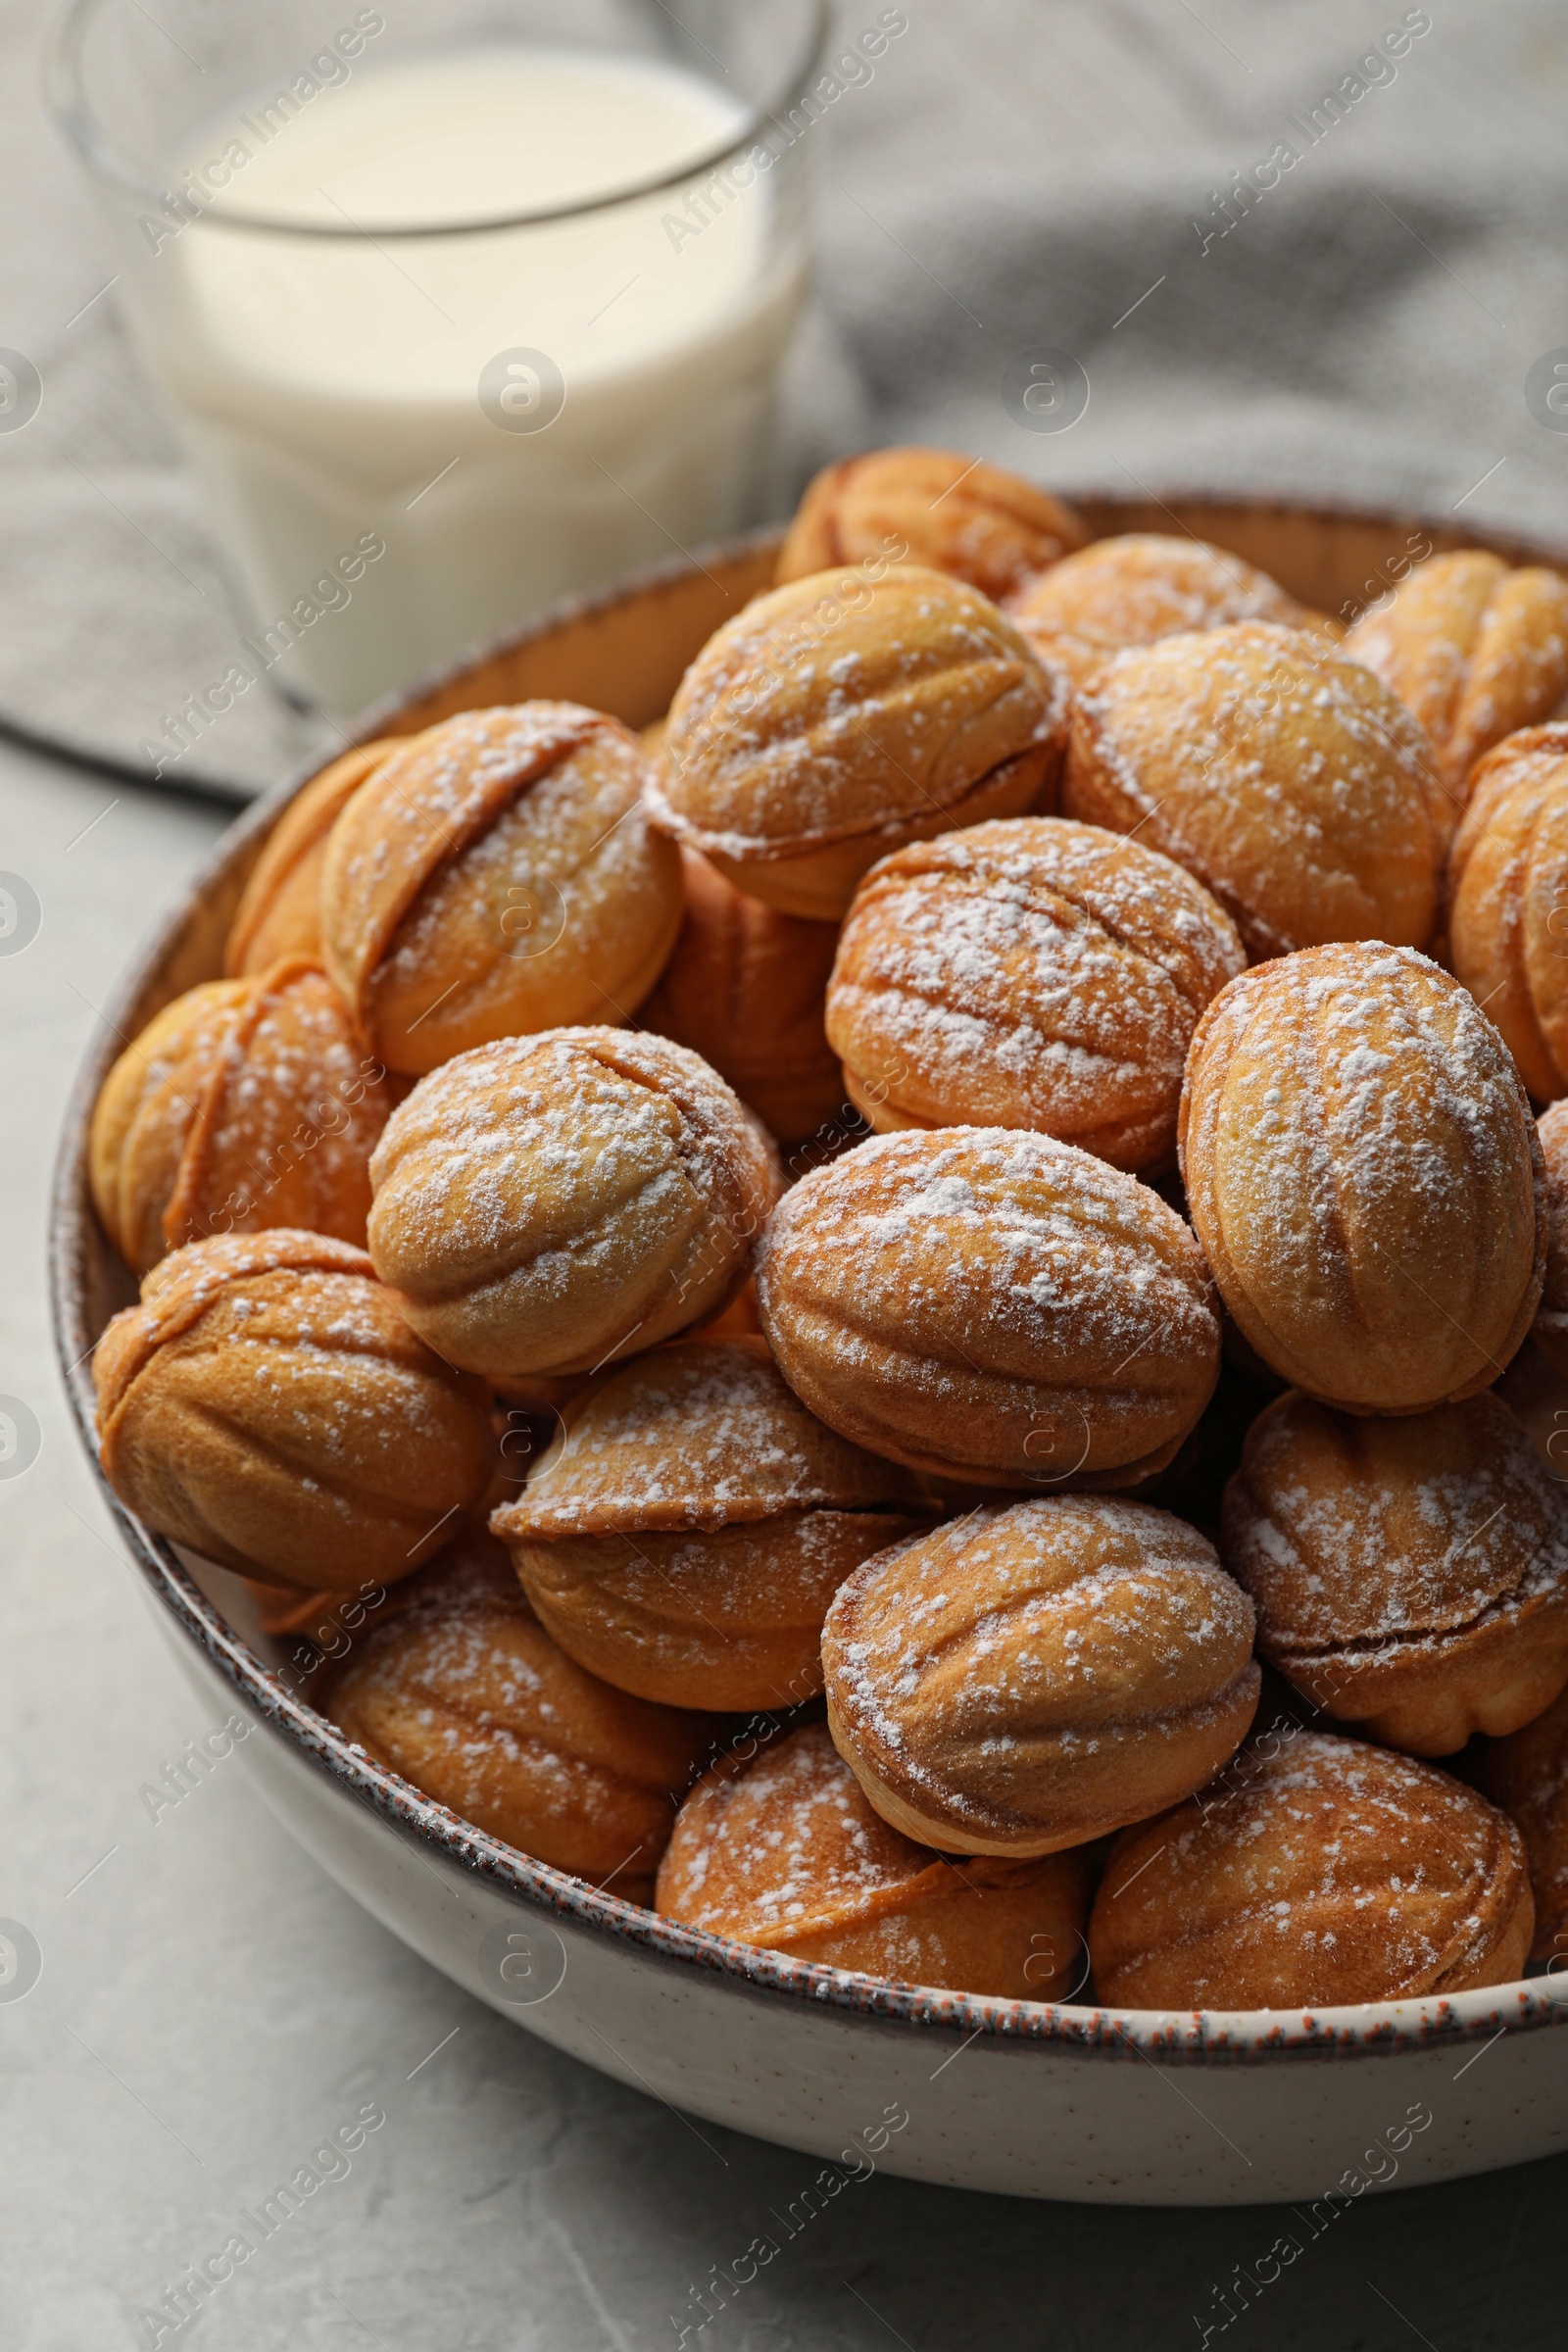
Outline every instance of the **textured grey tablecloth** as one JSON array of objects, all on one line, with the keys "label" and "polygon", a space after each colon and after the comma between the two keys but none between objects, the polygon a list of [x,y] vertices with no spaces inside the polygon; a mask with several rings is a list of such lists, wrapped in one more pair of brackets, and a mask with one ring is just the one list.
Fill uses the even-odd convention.
[{"label": "textured grey tablecloth", "polygon": [[[791,367],[783,423],[790,477],[863,440],[941,438],[1071,487],[1214,484],[1465,510],[1468,516],[1568,526],[1568,439],[1532,418],[1523,392],[1531,363],[1568,336],[1561,263],[1568,191],[1568,20],[1558,0],[1440,0],[1414,11],[1381,0],[916,0],[870,80],[832,102],[818,304]],[[130,767],[192,680],[222,674],[240,629],[197,495],[122,338],[97,220],[35,98],[38,0],[6,0],[0,11],[0,161],[11,238],[0,271],[5,343],[30,357],[43,381],[43,407],[25,430],[0,435],[0,716],[21,730]],[[171,771],[175,781],[247,794],[330,736],[263,684]],[[1059,436],[1025,430],[1004,404],[1008,362],[1037,344],[1065,349],[1089,375],[1089,411]],[[1241,172],[1255,191],[1230,230],[1213,201]],[[881,14],[868,0],[841,0],[840,30],[851,37]]]},{"label": "textured grey tablecloth", "polygon": [[[0,1383],[37,1417],[41,1448],[24,1475],[0,1477],[0,1913],[37,1938],[43,1971],[24,2000],[0,2000],[0,2352],[133,2352],[153,2339],[139,2313],[364,2099],[383,2105],[387,2125],[194,2324],[172,2338],[226,2352],[644,2352],[674,2346],[692,2289],[800,2192],[804,2159],[681,2118],[553,2053],[445,1982],[355,1907],[279,1831],[231,1763],[155,1823],[141,1791],[208,1722],[140,1600],[71,1428],[48,1349],[42,1258],[49,1158],[69,1081],[117,971],[218,830],[218,812],[0,744],[0,867],[28,881],[41,910],[36,938],[0,958]],[[803,366],[802,455],[885,432],[941,432],[1063,480],[1285,482],[1450,506],[1502,459],[1464,512],[1562,521],[1568,443],[1535,425],[1522,400],[1525,369],[1568,331],[1559,265],[1568,30],[1545,7],[1440,6],[1392,85],[1372,90],[1243,226],[1200,256],[1188,217],[1402,12],[1288,0],[1070,5],[925,0],[872,84],[837,105],[818,361]],[[109,755],[132,745],[209,607],[164,583],[165,559],[70,470],[65,452],[211,590],[220,587],[165,435],[140,402],[97,307],[65,325],[101,281],[86,213],[27,106],[32,14],[0,16],[1,343],[35,353],[47,386],[38,420],[0,443],[0,707],[16,722]],[[1152,2352],[1196,2344],[1236,2266],[1252,2269],[1279,2227],[1266,2210],[1137,2213],[968,2196],[877,2177],[846,2195],[696,2343],[720,2352]],[[1565,2160],[1360,2204],[1222,2337],[1229,2352],[1555,2352],[1563,2339]],[[1067,346],[1091,372],[1091,410],[1068,435],[1025,441],[997,392],[1011,353],[1038,340]],[[263,781],[290,751],[282,729],[225,743],[232,783]],[[1454,2093],[1456,2107],[1486,2080],[1483,2056]]]}]

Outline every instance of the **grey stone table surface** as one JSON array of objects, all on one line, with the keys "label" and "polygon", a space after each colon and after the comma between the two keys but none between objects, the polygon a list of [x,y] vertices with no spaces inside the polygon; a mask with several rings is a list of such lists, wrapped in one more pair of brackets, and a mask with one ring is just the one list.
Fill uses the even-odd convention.
[{"label": "grey stone table surface", "polygon": [[[172,1808],[142,1794],[188,1739],[213,1728],[173,1660],[94,1492],[51,1359],[43,1274],[49,1164],[71,1076],[118,969],[220,828],[219,812],[0,746],[0,871],[23,876],[39,902],[37,936],[0,940],[0,1390],[32,1408],[42,1436],[30,1467],[0,1479],[0,1915],[36,1938],[42,1972],[22,1999],[0,1997],[0,2346],[7,2352],[126,2352],[161,2341],[243,2352],[637,2352],[680,2344],[692,2290],[797,2198],[816,2161],[683,2118],[550,2050],[442,1979],[365,1915],[288,1839],[247,1785],[242,1750]],[[1096,2352],[1200,2342],[1216,2286],[1267,2250],[1279,2226],[1268,2210],[1141,2211],[1027,2203],[871,2176],[841,2195],[692,2344],[725,2352]],[[1568,2157],[1497,2176],[1363,2201],[1226,2332],[1226,2343],[1296,2352],[1523,2352],[1561,2344]],[[177,2335],[143,2318],[184,2267],[221,2248],[240,2209],[256,2204],[366,2102],[386,2122]]]}]

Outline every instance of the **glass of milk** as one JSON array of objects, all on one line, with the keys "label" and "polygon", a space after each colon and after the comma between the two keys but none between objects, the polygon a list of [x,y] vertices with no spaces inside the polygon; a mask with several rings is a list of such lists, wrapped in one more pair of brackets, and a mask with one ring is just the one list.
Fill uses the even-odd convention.
[{"label": "glass of milk", "polygon": [[808,279],[822,107],[827,0],[71,0],[49,65],[56,109],[109,207],[120,298],[141,359],[177,417],[205,493],[211,529],[245,605],[251,653],[293,694],[345,712],[518,621],[544,602],[750,525],[778,502],[769,463],[775,380]]}]

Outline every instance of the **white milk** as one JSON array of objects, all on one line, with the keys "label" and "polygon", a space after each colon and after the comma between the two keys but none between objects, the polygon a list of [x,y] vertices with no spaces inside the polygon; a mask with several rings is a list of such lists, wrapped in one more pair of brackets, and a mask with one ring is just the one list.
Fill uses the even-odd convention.
[{"label": "white milk", "polygon": [[[800,239],[775,239],[767,176],[712,205],[695,232],[678,189],[553,223],[422,238],[386,236],[395,225],[456,223],[607,194],[698,162],[738,133],[745,111],[718,89],[673,67],[611,54],[499,47],[366,67],[268,131],[259,107],[237,121],[251,160],[157,256],[162,329],[147,356],[183,415],[225,553],[247,589],[264,656],[289,633],[259,634],[292,611],[299,639],[279,674],[336,710],[351,710],[469,642],[500,630],[547,600],[754,520],[776,365],[803,290]],[[368,233],[319,239],[220,225],[225,210]],[[348,588],[330,580],[329,565],[381,543]],[[323,612],[306,626],[302,597]]]}]

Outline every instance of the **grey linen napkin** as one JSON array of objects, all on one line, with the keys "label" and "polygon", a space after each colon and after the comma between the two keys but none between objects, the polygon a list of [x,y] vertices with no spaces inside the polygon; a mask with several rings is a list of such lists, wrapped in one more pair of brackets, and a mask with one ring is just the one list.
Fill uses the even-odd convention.
[{"label": "grey linen napkin", "polygon": [[[827,457],[869,442],[920,438],[975,451],[1065,490],[1225,489],[1442,513],[1568,537],[1568,425],[1544,401],[1553,352],[1568,341],[1561,260],[1568,182],[1568,21],[1553,0],[1436,0],[1421,9],[1365,0],[914,0],[900,10],[842,0],[836,55],[879,23],[906,22],[869,69],[862,55],[824,89],[825,194],[817,303],[790,363],[781,425],[781,479],[792,487]],[[231,662],[243,626],[178,444],[126,350],[94,217],[36,97],[37,0],[0,4],[0,137],[10,220],[26,223],[0,268],[0,340],[37,367],[43,402],[24,429],[0,433],[0,724],[133,774],[150,772],[142,746],[189,692]],[[330,754],[338,731],[288,703],[285,660],[167,770],[165,781],[244,799],[307,754]]]}]

